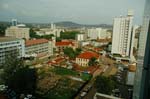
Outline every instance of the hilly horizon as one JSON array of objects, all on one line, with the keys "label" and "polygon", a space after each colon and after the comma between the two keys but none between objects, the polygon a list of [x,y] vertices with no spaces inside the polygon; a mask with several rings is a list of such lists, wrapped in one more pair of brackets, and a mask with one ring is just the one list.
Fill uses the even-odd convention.
[{"label": "hilly horizon", "polygon": [[[110,28],[113,26],[109,24],[80,24],[75,22],[69,21],[61,21],[59,22],[54,22],[54,24],[58,25],[56,26],[65,27],[74,28],[87,27],[103,27]],[[52,23],[31,23],[21,22],[17,22],[20,23],[28,24],[32,24],[36,25],[34,24],[39,25],[48,25]],[[5,24],[9,25],[12,23],[10,22],[4,21],[0,21],[0,24]]]}]

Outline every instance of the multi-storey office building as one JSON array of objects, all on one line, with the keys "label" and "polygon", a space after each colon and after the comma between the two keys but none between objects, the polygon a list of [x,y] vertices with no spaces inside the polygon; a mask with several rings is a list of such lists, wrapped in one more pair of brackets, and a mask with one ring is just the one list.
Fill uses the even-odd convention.
[{"label": "multi-storey office building", "polygon": [[24,40],[22,39],[11,38],[5,37],[0,37],[0,64],[5,63],[6,58],[8,54],[15,54],[19,57],[23,57],[25,53],[24,48]]},{"label": "multi-storey office building", "polygon": [[114,18],[113,29],[113,33],[112,44],[112,48],[111,53],[114,54],[119,54],[125,56],[130,56],[131,51],[131,47],[133,47],[132,44],[132,35],[133,37],[132,28],[133,14],[130,12],[128,12],[128,15],[124,17],[122,16]]},{"label": "multi-storey office building", "polygon": [[76,34],[76,39],[77,41],[81,41],[85,40],[85,34]]},{"label": "multi-storey office building", "polygon": [[49,56],[53,55],[53,46],[52,41],[51,41],[44,39],[36,39],[34,40],[27,40],[25,43],[25,52],[26,56],[33,56],[38,57]]},{"label": "multi-storey office building", "polygon": [[111,38],[111,33],[106,31],[108,30],[107,29],[97,28],[91,28],[93,29],[88,29],[88,35],[89,39],[102,39]]},{"label": "multi-storey office building", "polygon": [[13,37],[18,38],[24,38],[28,40],[30,38],[29,35],[29,28],[25,27],[25,25],[19,25],[17,26],[12,26],[6,29],[5,34],[6,32],[5,36]]},{"label": "multi-storey office building", "polygon": [[150,0],[146,0],[146,4],[144,13],[144,17],[143,22],[141,34],[140,33],[139,46],[138,56],[137,67],[135,81],[134,86],[133,99],[150,99]]}]

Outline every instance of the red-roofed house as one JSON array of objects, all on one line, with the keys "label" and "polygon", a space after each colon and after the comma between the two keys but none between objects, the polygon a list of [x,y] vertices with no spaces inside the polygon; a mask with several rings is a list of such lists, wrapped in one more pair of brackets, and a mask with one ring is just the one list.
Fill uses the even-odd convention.
[{"label": "red-roofed house", "polygon": [[49,56],[53,54],[53,49],[52,42],[48,40],[44,39],[36,39],[34,40],[26,40],[25,45],[25,52],[26,56],[33,56],[34,55],[38,57],[47,56]]},{"label": "red-roofed house", "polygon": [[91,58],[95,57],[98,61],[100,56],[100,55],[94,52],[88,51],[90,52],[84,52],[77,56],[76,59],[76,63],[80,65],[81,66],[88,66],[88,64]]},{"label": "red-roofed house", "polygon": [[56,51],[62,52],[66,47],[70,47],[74,49],[75,48],[75,44],[73,42],[69,41],[59,41],[61,42],[56,42],[55,47],[56,45]]}]

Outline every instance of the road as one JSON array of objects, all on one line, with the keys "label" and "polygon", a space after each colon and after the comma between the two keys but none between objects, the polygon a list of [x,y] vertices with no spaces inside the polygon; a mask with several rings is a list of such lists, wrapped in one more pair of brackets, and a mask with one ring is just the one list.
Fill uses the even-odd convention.
[{"label": "road", "polygon": [[[98,74],[94,76],[89,82],[90,83],[87,83],[84,87],[83,89],[82,87],[82,91],[81,89],[78,95],[73,99],[93,99],[93,95],[94,96],[96,92],[96,88],[94,88],[94,85],[95,77],[102,74],[102,75],[107,76],[114,74],[117,72],[117,68],[114,66],[106,66],[102,68],[100,69],[102,70],[99,70],[95,73]],[[87,93],[84,97],[81,98],[81,93],[84,92],[85,92],[85,90],[89,87],[87,86],[92,86],[92,87]],[[102,72],[102,71],[104,71],[103,75]]]}]

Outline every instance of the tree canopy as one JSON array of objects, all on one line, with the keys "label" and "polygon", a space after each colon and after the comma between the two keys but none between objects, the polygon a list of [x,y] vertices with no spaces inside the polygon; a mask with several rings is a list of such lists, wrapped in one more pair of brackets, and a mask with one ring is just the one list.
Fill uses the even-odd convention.
[{"label": "tree canopy", "polygon": [[54,35],[53,34],[45,35],[39,36],[41,35],[37,35],[35,31],[31,28],[30,31],[30,36],[31,38],[35,38],[40,39],[41,38],[48,39],[48,40],[52,38]]},{"label": "tree canopy", "polygon": [[94,57],[92,57],[89,61],[88,65],[91,66],[93,66],[97,64],[97,60],[96,62],[97,59]]},{"label": "tree canopy", "polygon": [[60,37],[63,39],[75,39],[76,35],[76,34],[80,33],[77,31],[69,31],[65,32],[61,32],[60,34]]},{"label": "tree canopy", "polygon": [[23,60],[19,58],[15,55],[9,55],[6,60],[4,64],[2,65],[3,71],[4,72],[0,75],[2,79],[3,83],[13,90],[19,94],[23,93],[25,94],[34,93],[36,85],[36,70],[34,69],[29,68],[29,67],[24,65]]},{"label": "tree canopy", "polygon": [[80,48],[76,48],[75,50],[72,48],[68,47],[64,49],[64,54],[68,56],[70,58],[74,58],[81,53],[82,50]]},{"label": "tree canopy", "polygon": [[115,88],[115,83],[112,79],[111,81],[111,77],[99,76],[96,78],[95,85],[96,87],[98,92],[105,94],[111,94],[113,89]]}]

